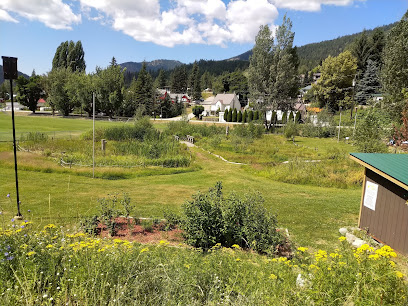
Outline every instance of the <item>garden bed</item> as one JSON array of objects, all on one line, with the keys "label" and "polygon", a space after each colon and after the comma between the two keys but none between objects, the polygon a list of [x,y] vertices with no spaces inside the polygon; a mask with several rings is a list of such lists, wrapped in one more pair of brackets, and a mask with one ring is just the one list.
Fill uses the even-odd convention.
[{"label": "garden bed", "polygon": [[139,242],[140,243],[151,243],[155,244],[160,242],[161,240],[165,240],[172,244],[176,245],[183,243],[184,239],[182,236],[182,230],[176,227],[166,228],[167,224],[163,221],[158,222],[154,222],[150,219],[138,219],[132,218],[118,217],[114,219],[115,225],[115,233],[111,235],[107,226],[100,222],[97,227],[97,234],[102,237],[107,237]]}]

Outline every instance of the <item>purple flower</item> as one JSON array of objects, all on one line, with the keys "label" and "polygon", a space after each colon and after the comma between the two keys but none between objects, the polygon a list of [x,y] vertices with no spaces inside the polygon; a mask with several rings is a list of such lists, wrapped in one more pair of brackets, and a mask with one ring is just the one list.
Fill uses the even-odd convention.
[{"label": "purple flower", "polygon": [[32,210],[28,209],[28,213],[32,212],[30,211]]},{"label": "purple flower", "polygon": [[9,250],[12,248],[9,246],[6,247],[8,251]]},{"label": "purple flower", "polygon": [[16,227],[13,223],[12,227],[15,228]]},{"label": "purple flower", "polygon": [[7,197],[10,198],[10,194],[8,192]]},{"label": "purple flower", "polygon": [[11,220],[11,222],[14,222],[15,221],[13,217]]},{"label": "purple flower", "polygon": [[6,258],[8,259],[6,260],[11,260],[15,257],[12,256],[10,256]]},{"label": "purple flower", "polygon": [[27,237],[27,234],[24,234],[24,237]]},{"label": "purple flower", "polygon": [[26,226],[22,225],[21,228],[24,228]]},{"label": "purple flower", "polygon": [[5,252],[4,255],[7,256],[10,254],[7,252]]},{"label": "purple flower", "polygon": [[0,211],[0,215],[2,215],[2,211]]}]

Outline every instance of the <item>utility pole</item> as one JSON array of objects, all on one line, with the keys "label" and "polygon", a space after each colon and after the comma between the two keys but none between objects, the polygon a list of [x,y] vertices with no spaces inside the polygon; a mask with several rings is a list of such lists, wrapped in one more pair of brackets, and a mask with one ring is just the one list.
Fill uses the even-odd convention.
[{"label": "utility pole", "polygon": [[338,143],[340,138],[341,123],[341,115],[342,107],[339,108],[340,112],[339,126],[338,129]]},{"label": "utility pole", "polygon": [[17,58],[11,57],[2,56],[3,61],[3,65],[4,79],[10,79],[10,93],[12,113],[12,120],[13,142],[14,157],[15,175],[16,190],[17,208],[17,214],[15,218],[20,220],[23,218],[20,209],[19,189],[18,184],[17,160],[16,148],[15,125],[14,111],[13,90],[13,84],[12,80],[17,79],[18,75],[17,70]]}]

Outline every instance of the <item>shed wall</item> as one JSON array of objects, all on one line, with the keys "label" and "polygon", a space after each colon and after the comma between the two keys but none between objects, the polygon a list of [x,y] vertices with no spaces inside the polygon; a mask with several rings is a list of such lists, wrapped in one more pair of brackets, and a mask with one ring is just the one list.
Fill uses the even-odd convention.
[{"label": "shed wall", "polygon": [[[368,169],[366,171],[366,180],[378,184],[378,190],[375,211],[362,205],[361,208],[361,214],[359,227],[363,229],[367,229],[369,233],[380,241],[390,246],[401,253],[408,254],[408,206],[406,200],[407,191],[372,171]],[[363,199],[365,195],[365,186],[364,186]]]}]

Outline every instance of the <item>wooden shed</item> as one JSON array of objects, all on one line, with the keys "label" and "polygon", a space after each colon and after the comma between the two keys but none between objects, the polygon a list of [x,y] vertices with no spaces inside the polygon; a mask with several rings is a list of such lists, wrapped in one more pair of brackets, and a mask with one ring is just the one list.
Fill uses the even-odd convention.
[{"label": "wooden shed", "polygon": [[365,167],[365,171],[360,208],[359,223],[359,228],[367,230],[369,234],[377,240],[392,247],[399,252],[404,254],[408,254],[408,154],[391,154],[369,153],[351,153],[350,158]]}]

